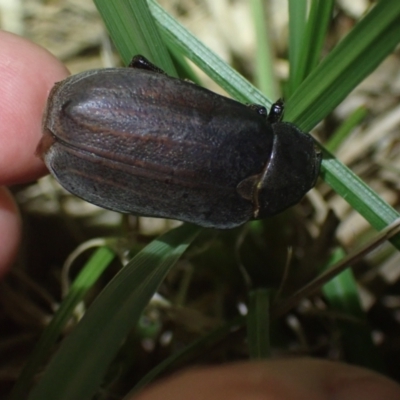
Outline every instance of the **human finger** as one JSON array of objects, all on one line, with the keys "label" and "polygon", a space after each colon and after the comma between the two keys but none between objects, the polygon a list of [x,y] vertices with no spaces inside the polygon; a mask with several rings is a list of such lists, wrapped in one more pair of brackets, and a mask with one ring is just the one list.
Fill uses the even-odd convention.
[{"label": "human finger", "polygon": [[0,118],[1,122],[0,131],[0,185],[9,185],[33,180],[46,173],[46,169],[43,163],[34,153],[42,134],[41,129],[42,117],[48,94],[54,83],[63,79],[68,75],[67,69],[56,58],[43,48],[25,39],[4,31],[0,31],[0,74],[2,81],[0,88]]},{"label": "human finger", "polygon": [[400,400],[400,387],[394,382],[376,373],[362,368],[351,366],[346,364],[314,359],[286,359],[277,361],[237,363],[224,366],[196,369],[179,374],[154,385],[131,399],[140,400],[181,400],[185,399],[198,400],[332,400],[352,400],[356,399],[371,400]]}]

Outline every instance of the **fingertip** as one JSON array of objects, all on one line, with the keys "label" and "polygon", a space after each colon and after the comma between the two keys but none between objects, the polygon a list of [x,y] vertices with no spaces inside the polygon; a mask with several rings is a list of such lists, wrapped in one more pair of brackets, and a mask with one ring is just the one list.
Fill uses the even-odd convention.
[{"label": "fingertip", "polygon": [[138,400],[185,399],[199,400],[203,399],[214,400],[227,399],[236,400],[307,400],[337,400],[360,399],[373,400],[377,399],[394,400],[400,399],[400,388],[398,384],[372,371],[346,364],[317,359],[303,358],[261,362],[236,363],[217,367],[202,368],[181,373],[166,379],[148,388],[134,398]]},{"label": "fingertip", "polygon": [[334,366],[327,378],[327,383],[325,387],[325,391],[328,395],[330,400],[351,400],[355,399],[372,400],[382,399],[389,400],[400,400],[400,386],[395,382],[380,374],[364,368],[337,363],[329,363]]},{"label": "fingertip", "polygon": [[48,94],[54,83],[63,79],[67,76],[68,72],[64,65],[45,49],[23,38],[4,31],[0,31],[0,73],[2,77],[2,84],[0,88],[0,118],[2,122],[0,129],[0,138],[2,145],[0,149],[0,184],[9,185],[33,180],[46,173],[46,169],[43,163],[34,153],[42,134],[42,117]]}]

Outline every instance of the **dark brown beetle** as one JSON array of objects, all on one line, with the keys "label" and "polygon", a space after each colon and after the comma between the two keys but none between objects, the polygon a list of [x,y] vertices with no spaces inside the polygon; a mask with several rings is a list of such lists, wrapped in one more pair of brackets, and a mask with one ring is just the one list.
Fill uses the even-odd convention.
[{"label": "dark brown beetle", "polygon": [[253,219],[260,219],[279,213],[296,203],[315,185],[319,172],[321,157],[310,136],[300,131],[295,125],[280,121],[284,105],[279,101],[272,107],[268,116],[265,108],[257,105],[248,106],[216,94],[192,83],[168,76],[141,56],[135,56],[128,68],[114,68],[88,71],[68,78],[56,84],[50,93],[44,120],[44,135],[36,150],[51,172],[64,188],[89,202],[111,210],[146,216],[170,218],[194,223],[205,227],[233,228]]}]

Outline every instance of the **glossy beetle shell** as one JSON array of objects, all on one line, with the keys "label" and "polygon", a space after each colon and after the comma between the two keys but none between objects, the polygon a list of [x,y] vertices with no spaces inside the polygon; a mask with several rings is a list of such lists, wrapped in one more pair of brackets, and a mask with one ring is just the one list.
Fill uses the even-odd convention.
[{"label": "glossy beetle shell", "polygon": [[186,81],[169,77],[163,74],[135,68],[115,68],[89,71],[70,77],[55,85],[50,94],[44,120],[44,134],[37,151],[60,184],[74,194],[101,207],[126,213],[183,220],[207,227],[232,228],[251,220],[275,214],[298,202],[315,183],[319,170],[320,158],[310,137],[291,124],[279,122],[271,125],[265,117],[251,108]]}]

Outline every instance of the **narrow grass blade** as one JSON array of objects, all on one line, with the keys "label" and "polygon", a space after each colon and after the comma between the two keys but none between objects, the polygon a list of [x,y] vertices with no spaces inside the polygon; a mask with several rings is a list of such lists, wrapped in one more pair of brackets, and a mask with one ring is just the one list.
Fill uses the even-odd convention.
[{"label": "narrow grass blade", "polygon": [[269,289],[260,288],[251,291],[249,294],[249,307],[247,321],[247,328],[248,332],[247,334],[250,359],[267,359],[270,355],[270,336],[269,338],[270,330],[270,304],[271,290]]},{"label": "narrow grass blade", "polygon": [[306,28],[307,14],[307,8],[308,0],[289,0],[289,60],[290,70],[288,87],[287,91],[288,97],[292,94],[297,87],[296,82],[300,80],[297,77],[297,72],[299,69],[301,55],[304,50],[304,33]]},{"label": "narrow grass blade", "polygon": [[124,339],[128,333],[137,323],[141,314],[167,273],[198,234],[201,228],[186,224],[168,232],[152,242],[136,255],[116,276],[96,299],[71,335],[66,338],[61,347],[47,367],[42,378],[30,395],[29,400],[89,400],[98,388],[102,378]]},{"label": "narrow grass blade", "polygon": [[325,148],[329,151],[334,153],[338,149],[345,139],[349,136],[353,129],[361,123],[367,115],[367,111],[364,106],[360,106],[351,113],[351,114],[334,133],[327,143],[325,144]]},{"label": "narrow grass blade", "polygon": [[399,218],[380,232],[371,240],[364,244],[357,250],[343,258],[338,262],[305,285],[279,304],[274,305],[272,311],[272,315],[275,316],[283,315],[298,303],[301,299],[311,295],[317,290],[337,276],[352,265],[361,260],[368,254],[386,241],[394,237],[400,237],[400,218]]},{"label": "narrow grass blade", "polygon": [[158,66],[163,69],[170,75],[177,76],[175,69],[165,44],[159,33],[158,28],[148,8],[146,0],[94,0],[94,1],[117,48],[126,66],[135,54],[139,54],[143,55]]},{"label": "narrow grass blade", "polygon": [[[383,373],[383,362],[378,354],[377,349],[372,340],[372,333],[367,321],[367,317],[362,309],[359,298],[357,286],[351,269],[347,269],[323,286],[323,292],[330,306],[330,310],[335,311],[339,314],[349,317],[349,319],[342,319],[337,321],[339,326],[345,353],[346,361],[367,368]],[[328,267],[334,264],[345,256],[343,249],[337,249],[334,253]]]},{"label": "narrow grass blade", "polygon": [[273,103],[265,97],[262,92],[249,83],[246,79],[216,55],[185,28],[160,7],[154,0],[148,0],[149,7],[151,12],[158,23],[167,41],[174,43],[181,53],[192,61],[198,66],[211,78],[230,94],[233,97],[240,101],[261,104],[265,106],[269,106]]},{"label": "narrow grass blade", "polygon": [[268,28],[268,21],[264,8],[265,2],[261,0],[251,0],[251,6],[253,18],[253,24],[255,28],[256,38],[256,69],[255,78],[256,86],[269,98],[274,99],[278,99],[280,96],[276,78],[274,72],[274,52],[269,41]]},{"label": "narrow grass blade", "polygon": [[296,65],[291,66],[290,75],[290,87],[293,92],[318,64],[321,55],[321,51],[324,43],[329,23],[331,19],[334,2],[333,0],[312,0],[309,13],[301,41],[301,43],[296,43],[301,49],[296,60]]},{"label": "narrow grass blade", "polygon": [[196,340],[190,345],[172,355],[160,363],[139,381],[135,387],[124,397],[124,400],[129,400],[136,393],[150,383],[161,374],[172,367],[192,357],[198,353],[202,353],[220,341],[229,334],[232,330],[241,326],[244,324],[244,316],[238,316],[233,319],[222,326],[217,328],[206,335]]},{"label": "narrow grass blade", "polygon": [[182,79],[187,79],[197,84],[202,85],[199,78],[187,60],[176,47],[174,44],[166,40],[171,57],[173,61],[179,77]]},{"label": "narrow grass blade", "polygon": [[[348,168],[337,160],[334,156],[325,150],[323,150],[323,154],[324,160],[321,174],[323,179],[357,211],[377,230],[382,229],[400,217],[400,213],[395,210],[380,197]],[[398,235],[390,240],[393,245],[400,249],[400,236]]]},{"label": "narrow grass blade", "polygon": [[115,253],[107,247],[100,247],[92,256],[75,279],[67,295],[37,343],[27,363],[23,369],[9,399],[10,400],[25,400],[31,386],[34,375],[42,368],[43,361],[47,358],[56,341],[59,337],[63,329],[72,315],[78,303],[81,302],[86,294],[92,287],[115,256]]},{"label": "narrow grass blade", "polygon": [[350,32],[313,71],[302,83],[288,100],[286,104],[285,118],[299,126],[306,132],[310,130],[330,112],[369,74],[374,70],[395,47],[400,41],[400,3],[396,0],[385,0],[378,3]]}]

